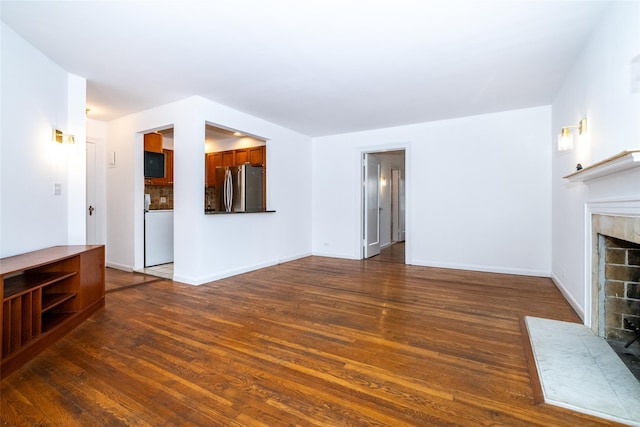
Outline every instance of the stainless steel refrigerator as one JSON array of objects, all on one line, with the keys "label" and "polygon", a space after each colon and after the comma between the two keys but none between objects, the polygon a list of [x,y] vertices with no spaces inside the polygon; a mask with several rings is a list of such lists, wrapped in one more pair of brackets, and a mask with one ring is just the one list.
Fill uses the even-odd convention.
[{"label": "stainless steel refrigerator", "polygon": [[249,164],[245,164],[240,166],[222,167],[216,167],[216,211],[231,212],[257,212],[263,210],[263,189],[264,171],[263,166],[253,166]]}]

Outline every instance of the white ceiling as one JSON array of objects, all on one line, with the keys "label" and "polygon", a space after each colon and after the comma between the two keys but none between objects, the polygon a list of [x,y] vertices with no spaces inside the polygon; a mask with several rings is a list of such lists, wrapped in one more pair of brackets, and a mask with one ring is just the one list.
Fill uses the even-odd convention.
[{"label": "white ceiling", "polygon": [[87,78],[87,100],[91,119],[108,120],[194,95],[201,96],[311,136],[325,135],[400,125],[550,104],[566,73],[604,13],[609,2],[591,1],[388,0],[269,0],[148,1],[1,1],[1,20],[64,69]]}]

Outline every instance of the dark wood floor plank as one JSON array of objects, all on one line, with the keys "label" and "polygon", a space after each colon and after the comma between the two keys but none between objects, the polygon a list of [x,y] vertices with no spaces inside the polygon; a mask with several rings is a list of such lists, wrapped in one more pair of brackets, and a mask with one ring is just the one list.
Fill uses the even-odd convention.
[{"label": "dark wood floor plank", "polygon": [[1,421],[7,425],[206,425],[277,426],[281,425],[488,426],[610,426],[616,423],[535,402],[520,323],[522,316],[529,315],[569,321],[580,321],[550,279],[408,266],[395,262],[404,258],[402,245],[394,245],[379,256],[363,261],[310,257],[196,287],[139,274],[108,270],[106,279],[110,284],[105,309],[1,382]]}]

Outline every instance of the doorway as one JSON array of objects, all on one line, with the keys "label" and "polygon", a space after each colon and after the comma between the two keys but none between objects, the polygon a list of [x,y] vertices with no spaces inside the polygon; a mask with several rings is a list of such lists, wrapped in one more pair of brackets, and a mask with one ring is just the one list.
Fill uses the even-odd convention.
[{"label": "doorway", "polygon": [[144,191],[140,201],[144,206],[144,223],[143,232],[144,254],[144,273],[155,276],[172,279],[174,272],[174,128],[170,126],[165,128],[149,131],[143,134],[143,159]]},{"label": "doorway", "polygon": [[405,163],[406,151],[402,149],[393,150],[372,152],[363,152],[362,157],[362,211],[361,215],[362,227],[362,258],[366,259],[375,257],[382,252],[389,253],[392,246],[402,243],[394,249],[393,259],[407,261],[404,253],[406,200],[405,191],[406,184],[405,179],[406,173]]}]

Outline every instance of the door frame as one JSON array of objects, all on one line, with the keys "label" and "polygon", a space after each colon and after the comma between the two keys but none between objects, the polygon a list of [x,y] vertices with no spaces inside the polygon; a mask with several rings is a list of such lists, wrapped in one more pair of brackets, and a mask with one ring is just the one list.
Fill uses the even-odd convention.
[{"label": "door frame", "polygon": [[359,259],[365,259],[364,242],[364,192],[366,188],[363,181],[363,175],[365,154],[383,154],[390,151],[405,151],[404,180],[405,214],[405,264],[412,264],[412,235],[411,196],[411,142],[403,142],[377,145],[377,146],[360,147],[356,149],[355,158],[355,163],[357,172],[355,175],[356,181],[355,185],[359,188],[359,208],[357,214],[358,218],[356,222],[358,226],[355,243],[359,249]]}]

